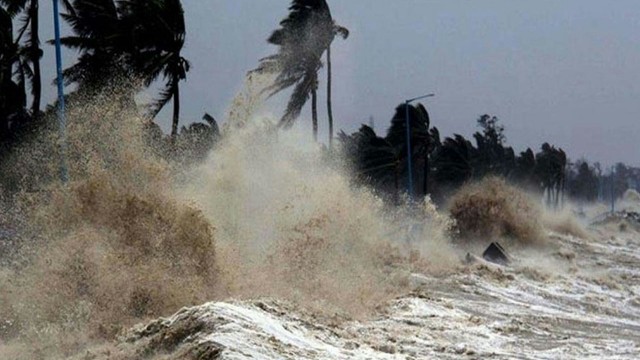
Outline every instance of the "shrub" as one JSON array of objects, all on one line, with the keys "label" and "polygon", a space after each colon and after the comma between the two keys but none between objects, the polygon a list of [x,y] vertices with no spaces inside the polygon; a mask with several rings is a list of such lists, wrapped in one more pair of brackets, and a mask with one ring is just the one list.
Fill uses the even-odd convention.
[{"label": "shrub", "polygon": [[468,184],[459,190],[453,197],[449,206],[450,215],[456,221],[455,230],[458,238],[467,241],[480,241],[493,240],[497,238],[508,239],[523,244],[533,244],[544,240],[544,232],[540,222],[541,214],[541,208],[528,195],[519,189],[506,183],[503,179],[495,177],[489,177],[477,183]]}]

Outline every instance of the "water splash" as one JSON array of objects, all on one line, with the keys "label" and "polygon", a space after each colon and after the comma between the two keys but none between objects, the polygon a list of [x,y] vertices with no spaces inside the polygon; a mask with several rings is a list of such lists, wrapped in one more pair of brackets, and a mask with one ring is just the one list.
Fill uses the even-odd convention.
[{"label": "water splash", "polygon": [[[326,154],[298,132],[278,133],[268,120],[248,116],[259,110],[260,101],[252,95],[237,97],[229,121],[237,125],[226,128],[224,139],[205,162],[189,170],[158,158],[145,144],[144,121],[120,102],[107,98],[78,101],[69,113],[69,164],[72,181],[67,187],[56,182],[54,173],[59,160],[53,135],[46,133],[23,147],[15,178],[31,176],[30,188],[38,191],[22,193],[13,200],[25,225],[20,232],[27,249],[21,253],[21,265],[2,268],[0,287],[0,338],[11,345],[0,345],[0,354],[29,358],[66,357],[94,343],[112,338],[139,320],[169,314],[183,306],[215,300],[277,296],[323,311],[339,311],[359,317],[406,288],[411,269],[441,268],[456,258],[445,241],[446,219],[440,219],[429,203],[417,214],[408,215],[392,211],[368,189],[354,186],[345,172],[326,159]],[[430,219],[409,242],[403,231],[407,224]]]}]

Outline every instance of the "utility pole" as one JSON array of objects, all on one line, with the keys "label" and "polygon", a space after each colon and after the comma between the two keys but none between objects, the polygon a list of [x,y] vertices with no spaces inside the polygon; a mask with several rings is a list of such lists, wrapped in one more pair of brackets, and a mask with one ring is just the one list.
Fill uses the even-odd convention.
[{"label": "utility pole", "polygon": [[58,117],[61,152],[61,160],[60,171],[61,181],[65,184],[68,180],[68,173],[66,156],[67,151],[65,107],[63,75],[62,70],[62,59],[60,35],[60,28],[58,0],[53,0],[53,7],[55,42],[56,61],[57,79],[58,101]]},{"label": "utility pole", "polygon": [[411,102],[426,98],[435,96],[435,94],[429,94],[406,100],[405,101],[405,120],[406,132],[407,154],[408,176],[408,180],[407,189],[409,197],[412,198],[413,196],[412,160],[411,143],[411,130],[409,116],[409,107]]}]

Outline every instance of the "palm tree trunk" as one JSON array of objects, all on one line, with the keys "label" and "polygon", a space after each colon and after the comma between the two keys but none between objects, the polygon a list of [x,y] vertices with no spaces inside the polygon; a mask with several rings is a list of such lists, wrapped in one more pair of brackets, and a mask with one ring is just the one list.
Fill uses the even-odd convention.
[{"label": "palm tree trunk", "polygon": [[172,87],[173,87],[173,98],[174,102],[173,115],[172,127],[171,138],[174,143],[176,139],[178,134],[179,117],[180,111],[180,97],[179,84],[179,80],[178,75],[174,76]]},{"label": "palm tree trunk", "polygon": [[333,122],[332,105],[332,74],[331,51],[331,44],[327,48],[327,108],[329,128],[329,149],[332,149],[334,126]]},{"label": "palm tree trunk", "polygon": [[30,3],[29,15],[31,19],[31,43],[30,56],[33,67],[34,76],[31,84],[33,93],[32,114],[36,119],[39,115],[41,102],[41,70],[40,63],[41,53],[39,35],[39,0],[31,0]]},{"label": "palm tree trunk", "polygon": [[312,117],[313,135],[314,141],[317,142],[318,140],[318,124],[317,103],[317,87],[314,87],[311,94],[312,96]]},{"label": "palm tree trunk", "polygon": [[553,200],[554,202],[553,207],[554,205],[554,210],[556,210],[558,209],[559,199],[559,184],[556,180],[554,191],[554,198]]},{"label": "palm tree trunk", "polygon": [[[9,128],[8,117],[9,113],[8,108],[9,107],[8,100],[8,95],[6,89],[8,89],[12,76],[12,69],[11,64],[8,60],[4,63],[0,62],[0,144],[9,137]],[[9,41],[13,43],[13,23],[10,21],[6,21],[6,28],[0,29],[0,35],[6,35]]]},{"label": "palm tree trunk", "polygon": [[423,186],[424,196],[426,197],[428,194],[428,184],[429,164],[429,154],[425,154],[424,167],[423,182]]}]

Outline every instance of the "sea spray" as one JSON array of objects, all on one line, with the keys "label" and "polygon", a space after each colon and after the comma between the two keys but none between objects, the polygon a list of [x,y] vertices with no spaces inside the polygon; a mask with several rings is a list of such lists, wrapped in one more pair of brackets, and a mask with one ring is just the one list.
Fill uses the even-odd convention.
[{"label": "sea spray", "polygon": [[466,243],[481,242],[485,246],[497,239],[508,241],[510,245],[533,245],[542,243],[546,238],[541,220],[542,214],[542,209],[530,195],[516,187],[507,183],[504,179],[497,177],[488,177],[478,182],[470,183],[461,188],[451,199],[449,205],[449,211],[456,224],[457,237]]},{"label": "sea spray", "polygon": [[191,172],[182,192],[183,199],[196,203],[216,229],[217,259],[234,296],[252,297],[270,295],[349,311],[353,314],[365,313],[374,306],[402,289],[401,277],[409,272],[397,270],[404,264],[391,264],[388,260],[401,249],[423,250],[426,260],[430,258],[429,247],[447,249],[443,228],[444,224],[425,226],[419,242],[406,244],[402,226],[412,221],[424,223],[424,219],[436,216],[435,210],[427,207],[413,220],[396,215],[369,189],[356,186],[339,170],[325,159],[315,144],[301,141],[305,136],[295,131],[277,134],[270,131],[270,125],[253,124],[230,134],[206,162]]},{"label": "sea spray", "polygon": [[[12,202],[23,220],[17,236],[24,250],[12,259],[12,265],[4,269],[0,289],[0,316],[4,321],[0,335],[4,343],[9,343],[1,353],[11,354],[13,349],[20,348],[21,358],[63,358],[86,347],[93,342],[111,338],[143,318],[172,312],[183,306],[201,303],[211,298],[215,292],[216,277],[214,231],[198,209],[189,204],[178,202],[172,194],[172,165],[149,154],[142,139],[143,120],[121,108],[115,111],[108,102],[73,108],[69,113],[69,167],[72,181],[61,185],[49,171],[55,172],[55,167],[41,164],[59,164],[54,138],[42,133],[40,140],[25,145],[21,153],[24,166],[15,170],[39,176],[30,179],[44,179],[38,183],[30,182],[29,191],[18,194]],[[47,154],[40,158],[30,156],[32,150],[38,154]],[[44,152],[37,145],[50,147],[52,151]]]},{"label": "sea spray", "polygon": [[408,242],[404,232],[407,224],[438,218],[430,206],[410,216],[391,210],[368,189],[356,186],[339,168],[328,163],[321,149],[297,132],[277,133],[270,122],[255,116],[243,125],[226,128],[224,139],[203,163],[187,170],[157,156],[145,143],[144,122],[131,108],[105,98],[76,103],[69,113],[68,154],[71,182],[61,185],[55,176],[60,159],[53,133],[43,133],[22,147],[14,176],[29,189],[11,201],[23,225],[18,236],[27,249],[18,255],[20,266],[3,267],[0,278],[1,355],[18,358],[65,358],[93,344],[111,339],[138,321],[169,314],[185,306],[216,300],[277,296],[327,312],[340,311],[353,316],[364,316],[380,303],[406,290],[407,276],[414,267],[442,266],[455,260],[444,235],[445,221],[432,221]]}]

